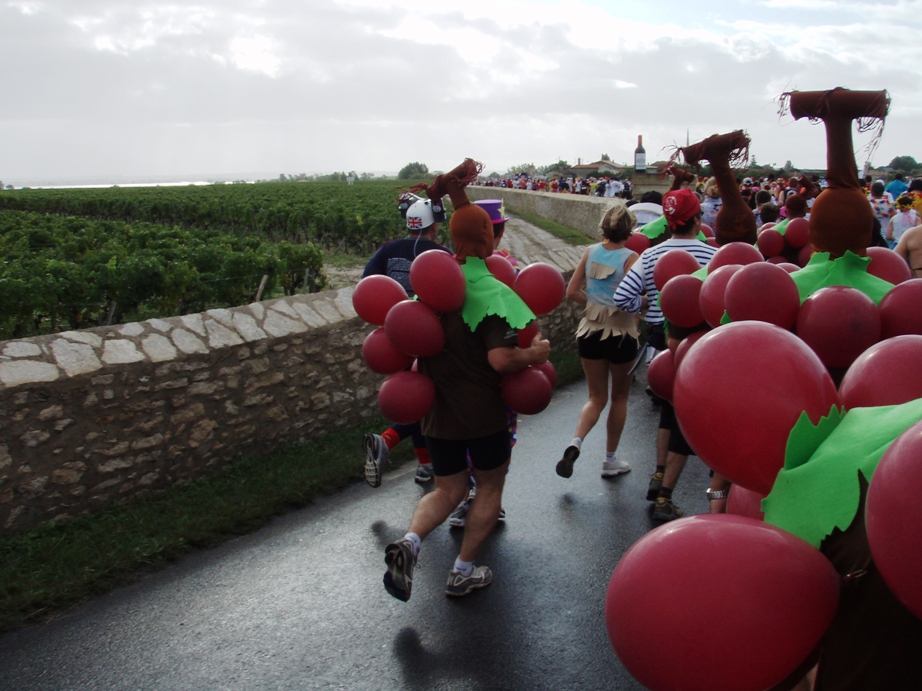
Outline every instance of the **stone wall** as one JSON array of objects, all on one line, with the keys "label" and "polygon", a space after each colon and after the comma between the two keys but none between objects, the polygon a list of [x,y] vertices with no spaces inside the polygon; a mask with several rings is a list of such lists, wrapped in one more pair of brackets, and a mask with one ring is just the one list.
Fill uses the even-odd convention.
[{"label": "stone wall", "polygon": [[[240,455],[258,454],[360,422],[377,414],[376,392],[384,378],[368,370],[361,357],[362,340],[374,328],[359,319],[351,306],[352,288],[257,303],[242,307],[0,343],[0,530],[24,530],[48,520],[64,520],[128,498],[200,477]],[[572,348],[576,317],[573,303],[566,303],[540,321],[555,348]],[[551,250],[544,259],[556,265],[569,278],[580,257],[579,249]]]},{"label": "stone wall", "polygon": [[[468,197],[473,200],[492,198],[501,198],[511,212],[521,211],[552,220],[560,224],[585,233],[592,242],[598,240],[598,228],[605,211],[612,203],[612,199],[563,193],[527,191],[493,187],[476,187],[472,186],[467,188]],[[652,189],[663,194],[668,191],[673,177],[669,176],[662,180],[655,174],[636,175],[631,177],[635,184],[635,198],[639,198],[642,193]]]}]

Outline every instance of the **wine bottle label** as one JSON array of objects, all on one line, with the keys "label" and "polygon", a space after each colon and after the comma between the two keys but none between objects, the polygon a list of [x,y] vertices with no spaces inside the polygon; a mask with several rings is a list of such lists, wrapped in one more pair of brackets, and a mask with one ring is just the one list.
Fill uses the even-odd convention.
[{"label": "wine bottle label", "polygon": [[646,158],[645,153],[641,153],[637,152],[639,153],[635,153],[635,170],[645,171],[646,167]]}]

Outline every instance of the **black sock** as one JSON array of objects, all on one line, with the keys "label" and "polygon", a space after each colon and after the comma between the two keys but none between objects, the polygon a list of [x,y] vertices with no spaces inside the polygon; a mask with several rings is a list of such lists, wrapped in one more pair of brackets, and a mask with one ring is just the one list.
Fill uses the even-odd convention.
[{"label": "black sock", "polygon": [[661,466],[657,465],[655,469],[655,474],[658,474],[663,475],[665,471],[666,467],[665,465]]},{"label": "black sock", "polygon": [[674,489],[670,488],[662,487],[659,492],[659,497],[667,501],[671,501],[672,494]]}]

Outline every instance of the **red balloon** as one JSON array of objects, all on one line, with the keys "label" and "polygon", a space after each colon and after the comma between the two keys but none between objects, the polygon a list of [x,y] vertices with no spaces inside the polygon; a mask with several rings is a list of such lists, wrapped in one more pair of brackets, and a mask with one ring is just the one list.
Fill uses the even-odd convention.
[{"label": "red balloon", "polygon": [[780,254],[784,251],[785,245],[784,236],[778,231],[773,228],[765,229],[758,235],[757,242],[758,249],[765,258],[772,257]]},{"label": "red balloon", "polygon": [[383,325],[390,309],[400,301],[408,299],[407,291],[395,280],[385,275],[371,275],[360,280],[353,292],[352,300],[355,311],[364,321],[379,326]]},{"label": "red balloon", "polygon": [[795,218],[788,223],[785,229],[784,238],[787,245],[793,249],[800,249],[808,245],[809,237],[809,222],[804,218]]},{"label": "red balloon", "polygon": [[674,351],[674,368],[678,370],[684,357],[692,346],[702,337],[708,332],[706,331],[697,331],[682,339]]},{"label": "red balloon", "polygon": [[714,238],[715,234],[713,228],[707,224],[702,223],[700,229],[703,235],[707,238]]},{"label": "red balloon", "polygon": [[707,237],[706,240],[706,244],[708,245],[716,248],[720,246],[716,239],[716,237]]},{"label": "red balloon", "polygon": [[714,269],[709,267],[709,273],[702,287],[699,299],[702,315],[710,326],[715,328],[719,325],[725,311],[725,292],[726,286],[730,279],[743,266],[736,264],[730,264]]},{"label": "red balloon", "polygon": [[659,397],[668,401],[672,401],[674,381],[676,374],[674,358],[674,353],[667,349],[658,353],[649,363],[647,371],[647,382],[652,391]]},{"label": "red balloon", "polygon": [[922,486],[922,422],[918,422],[901,434],[887,449],[876,468],[867,493],[866,522],[868,541],[873,559],[881,575],[894,595],[917,617],[922,618],[922,590],[919,586],[919,575],[922,571],[922,545],[919,528],[922,523],[922,504],[918,500]]},{"label": "red balloon", "polygon": [[639,254],[651,246],[651,239],[639,231],[634,231],[625,243],[625,247]]},{"label": "red balloon", "polygon": [[802,303],[796,321],[796,333],[819,357],[828,368],[841,368],[850,366],[859,355],[881,338],[881,318],[877,307],[869,297],[857,289],[846,286],[829,286],[816,291]]},{"label": "red balloon", "polygon": [[867,255],[871,260],[866,268],[868,273],[895,285],[913,279],[913,274],[905,259],[889,248],[875,246],[866,248]]},{"label": "red balloon", "polygon": [[552,389],[556,387],[557,375],[554,365],[548,360],[539,365],[534,365],[534,368],[540,370],[549,380]]},{"label": "red balloon", "polygon": [[465,298],[466,280],[458,262],[447,252],[434,249],[423,252],[412,261],[409,274],[411,285],[419,300],[436,311],[445,312],[453,312],[461,308]]},{"label": "red balloon", "polygon": [[845,408],[897,405],[922,398],[922,335],[901,335],[874,344],[862,353],[850,366],[839,387],[839,396]]},{"label": "red balloon", "polygon": [[660,297],[660,304],[663,314],[670,323],[683,328],[688,328],[698,325],[704,320],[699,303],[699,297],[703,282],[697,277],[690,275],[678,275],[668,280],[661,290]]},{"label": "red balloon", "polygon": [[662,291],[666,283],[674,276],[690,274],[695,272],[702,268],[697,259],[687,251],[679,249],[674,249],[666,252],[657,259],[653,271],[654,282],[658,290]]},{"label": "red balloon", "polygon": [[906,281],[892,288],[879,303],[882,327],[882,338],[889,338],[896,335],[911,334],[922,335],[922,287],[922,278]]},{"label": "red balloon", "polygon": [[838,402],[835,386],[825,367],[805,343],[791,333],[773,325],[756,321],[742,321],[721,326],[703,336],[685,356],[675,378],[673,402],[679,424],[689,444],[706,464],[731,481],[768,495],[778,473],[783,466],[788,436],[802,413],[806,412],[811,422],[816,425]]},{"label": "red balloon", "polygon": [[788,262],[778,264],[779,267],[783,269],[789,273],[797,272],[801,267],[795,264]]},{"label": "red balloon", "polygon": [[767,322],[789,330],[796,321],[800,305],[800,296],[797,286],[788,272],[776,265],[764,262],[745,265],[732,276],[727,284],[725,294],[726,311],[732,321],[754,320]]},{"label": "red balloon", "polygon": [[764,513],[761,509],[761,501],[767,496],[739,485],[732,485],[728,497],[726,511],[729,514],[744,516],[760,521],[764,520]]},{"label": "red balloon", "polygon": [[528,266],[519,273],[515,280],[513,287],[515,291],[537,317],[550,313],[559,305],[565,294],[566,288],[563,276],[557,269],[547,263],[537,262]]},{"label": "red balloon", "polygon": [[811,258],[815,251],[812,245],[807,244],[800,249],[798,254],[797,261],[800,267],[805,267],[809,262]]},{"label": "red balloon", "polygon": [[516,412],[527,415],[534,415],[544,410],[548,405],[552,397],[553,388],[547,376],[538,368],[531,366],[517,372],[502,375],[501,387],[503,399],[507,406]]},{"label": "red balloon", "polygon": [[516,277],[515,268],[506,258],[501,255],[494,254],[487,257],[485,261],[488,269],[498,280],[511,288],[514,284]]},{"label": "red balloon", "polygon": [[766,261],[773,264],[779,265],[787,262],[787,258],[782,255],[776,255],[767,258]]},{"label": "red balloon", "polygon": [[539,332],[539,327],[536,319],[523,329],[518,329],[518,348],[529,348],[534,338]]},{"label": "red balloon", "polygon": [[709,271],[713,271],[717,268],[727,265],[735,264],[744,265],[763,261],[763,257],[757,248],[752,245],[742,242],[731,242],[721,247],[712,258],[709,264]]},{"label": "red balloon", "polygon": [[403,371],[394,374],[384,381],[379,391],[377,401],[382,414],[389,420],[401,424],[411,424],[421,419],[432,407],[434,403],[436,390],[434,382],[428,377],[417,372]]},{"label": "red balloon", "polygon": [[769,222],[764,224],[759,228],[758,232],[760,233],[763,231],[776,226],[776,222]]},{"label": "red balloon", "polygon": [[424,357],[436,355],[444,348],[444,331],[438,317],[433,310],[421,302],[406,300],[392,307],[385,320],[384,327],[388,338],[399,350],[414,357]]},{"label": "red balloon", "polygon": [[364,342],[362,348],[363,359],[372,371],[382,374],[393,374],[409,367],[415,359],[401,351],[388,339],[384,328],[379,328],[369,333]]},{"label": "red balloon", "polygon": [[[637,541],[619,561],[608,586],[605,611],[608,634],[618,658],[641,685],[654,691],[763,691],[783,680],[799,666],[821,639],[836,613],[839,597],[839,578],[828,559],[805,541],[772,525],[742,516],[719,514],[694,516],[658,527]],[[649,622],[668,621],[681,636],[681,644],[664,642],[662,630]],[[715,605],[721,613],[715,616]]]}]

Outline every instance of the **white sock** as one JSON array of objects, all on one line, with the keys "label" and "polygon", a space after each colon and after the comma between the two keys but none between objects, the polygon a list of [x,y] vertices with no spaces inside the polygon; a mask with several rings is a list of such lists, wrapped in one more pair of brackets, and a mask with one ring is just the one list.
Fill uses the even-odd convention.
[{"label": "white sock", "polygon": [[405,536],[404,540],[405,539],[411,542],[414,556],[418,556],[420,551],[421,547],[422,540],[418,534],[412,532],[408,532]]},{"label": "white sock", "polygon": [[468,562],[460,560],[460,555],[456,560],[454,564],[453,570],[458,572],[465,576],[471,575],[473,568],[473,561]]},{"label": "white sock", "polygon": [[570,446],[574,446],[579,450],[581,450],[581,446],[583,439],[578,437],[574,437],[572,441],[570,442]]},{"label": "white sock", "polygon": [[606,452],[606,462],[612,463],[616,462],[616,452]]}]

